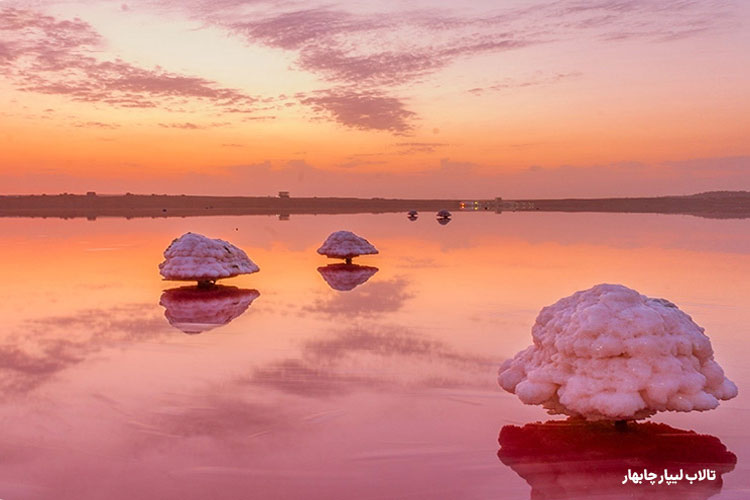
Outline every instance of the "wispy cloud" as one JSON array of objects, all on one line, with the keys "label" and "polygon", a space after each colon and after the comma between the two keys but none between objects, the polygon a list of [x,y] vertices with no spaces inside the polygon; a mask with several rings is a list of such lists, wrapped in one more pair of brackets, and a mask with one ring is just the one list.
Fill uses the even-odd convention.
[{"label": "wispy cloud", "polygon": [[188,130],[199,130],[211,128],[227,126],[229,124],[225,122],[221,123],[217,122],[208,124],[198,124],[190,122],[186,122],[182,123],[159,123],[159,126],[163,128],[168,128]]},{"label": "wispy cloud", "polygon": [[[556,0],[469,16],[457,15],[447,10],[406,10],[391,12],[354,13],[339,7],[323,6],[273,13],[279,6],[272,7],[264,17],[254,14],[252,18],[215,15],[228,29],[244,37],[248,42],[296,52],[298,68],[316,74],[338,87],[351,85],[394,102],[393,88],[413,83],[448,66],[456,61],[481,54],[522,49],[533,45],[575,39],[610,42],[637,39],[664,41],[695,35],[722,27],[732,2],[707,2],[695,0],[667,0],[660,2],[637,0],[606,0],[591,2],[576,0]],[[340,91],[330,90],[337,100],[321,107],[316,99],[306,100],[316,111],[332,113],[334,119],[347,126],[363,129],[388,130],[401,134],[412,127],[406,121],[416,116],[403,114],[396,119],[397,125],[384,127],[381,120],[354,119],[363,105],[361,99],[340,98]],[[579,75],[573,72],[562,72],[547,76],[539,76],[526,81],[503,81],[489,86],[470,89],[474,94],[511,88],[549,85]],[[242,2],[227,0],[223,6],[233,13]]]},{"label": "wispy cloud", "polygon": [[93,121],[87,122],[76,122],[72,124],[75,127],[80,128],[84,128],[107,129],[112,130],[120,128],[119,124],[101,122]]},{"label": "wispy cloud", "polygon": [[367,16],[358,16],[344,11],[321,8],[314,8],[281,13],[256,21],[237,22],[232,24],[232,28],[244,34],[250,39],[260,41],[270,46],[292,50],[300,49],[329,41],[335,36],[345,34],[354,34],[390,26],[392,23],[383,17]]},{"label": "wispy cloud", "polygon": [[374,160],[370,159],[354,158],[351,157],[346,160],[342,162],[335,165],[336,167],[346,169],[358,167],[370,166],[377,165],[383,165],[387,163],[385,160]]},{"label": "wispy cloud", "polygon": [[[465,27],[465,20],[421,12],[410,12],[400,16],[377,15],[356,15],[347,11],[328,8],[313,8],[281,13],[264,18],[228,23],[229,29],[243,36],[251,43],[297,52],[297,64],[300,69],[319,75],[336,86],[301,101],[346,126],[366,130],[385,130],[402,135],[414,128],[410,122],[416,115],[406,109],[402,101],[393,95],[392,87],[413,82],[420,77],[430,74],[464,56],[486,52],[515,49],[537,42],[518,38],[512,33],[501,32],[483,33],[459,33],[456,29]],[[437,33],[450,35],[443,40],[436,37]],[[417,41],[423,33],[427,42]]]},{"label": "wispy cloud", "polygon": [[[298,63],[301,69],[317,73],[334,83],[356,83],[360,85],[392,86],[409,82],[420,76],[446,66],[456,58],[484,52],[519,48],[538,42],[519,33],[494,30],[484,33],[466,32],[462,31],[472,23],[450,16],[442,16],[435,13],[413,12],[401,13],[397,16],[379,15],[357,15],[341,10],[317,8],[283,13],[263,19],[230,24],[230,28],[246,37],[250,42],[299,52]],[[419,35],[425,35],[422,42]]]},{"label": "wispy cloud", "polygon": [[418,153],[434,153],[439,149],[448,146],[448,143],[432,142],[402,142],[395,144],[398,149],[397,155],[408,155]]},{"label": "wispy cloud", "polygon": [[251,42],[297,52],[299,67],[319,74],[334,82],[356,82],[360,84],[397,85],[446,66],[456,59],[483,53],[519,49],[540,43],[546,43],[573,38],[592,38],[602,40],[619,40],[638,37],[655,41],[671,40],[725,27],[736,2],[724,0],[666,0],[659,2],[640,0],[604,0],[592,2],[577,0],[556,0],[469,16],[459,16],[448,10],[409,10],[356,14],[340,8],[320,7],[289,11],[243,20],[233,16],[224,20],[225,25]]},{"label": "wispy cloud", "polygon": [[404,104],[400,99],[388,96],[376,90],[359,90],[347,87],[342,87],[323,91],[319,91],[307,96],[301,96],[300,102],[310,106],[315,111],[328,114],[331,118],[349,127],[365,130],[381,130],[388,131],[398,134],[405,134],[413,128],[409,122],[416,114],[405,108]]},{"label": "wispy cloud", "polygon": [[19,90],[33,92],[66,96],[75,101],[107,104],[112,106],[136,108],[166,108],[192,101],[202,102],[218,108],[250,110],[258,99],[239,90],[222,87],[216,82],[203,78],[176,74],[158,67],[145,69],[121,60],[101,61],[94,56],[103,40],[91,25],[79,19],[63,20],[31,10],[5,8],[0,11],[0,33],[5,39],[0,46],[0,73],[7,77]]},{"label": "wispy cloud", "polygon": [[539,73],[531,76],[525,79],[517,79],[507,78],[497,83],[484,87],[476,87],[468,90],[469,94],[480,95],[490,92],[495,92],[513,89],[553,85],[562,81],[574,79],[579,77],[583,74],[579,72],[569,72],[567,73],[559,73],[548,75]]},{"label": "wispy cloud", "polygon": [[[302,88],[305,95],[301,102],[320,114],[351,128],[407,134],[415,127],[416,112],[407,108],[402,98],[405,86],[420,84],[452,64],[475,56],[521,50],[534,45],[586,40],[592,43],[626,43],[633,40],[667,42],[714,32],[733,25],[732,14],[737,0],[666,0],[659,2],[643,0],[542,0],[513,8],[492,5],[475,9],[469,14],[444,8],[414,9],[397,4],[375,4],[365,12],[346,4],[333,5],[319,1],[302,3],[273,0],[137,0],[123,5],[123,11],[140,9],[181,10],[208,25],[221,28],[249,43],[291,52],[297,69],[312,73],[325,83],[318,92]],[[72,100],[135,108],[180,109],[187,102],[201,102],[219,109],[223,113],[257,113],[259,99],[242,90],[224,87],[209,78],[178,74],[159,67],[148,69],[118,59],[103,61],[97,51],[104,41],[91,25],[78,19],[62,20],[30,10],[7,8],[0,12],[0,72],[22,90],[67,96]],[[470,89],[474,95],[506,89],[548,85],[576,77],[577,72],[563,71],[547,76],[532,77],[528,80],[504,79]],[[295,105],[292,100],[282,106]]]},{"label": "wispy cloud", "polygon": [[659,42],[671,41],[725,28],[732,25],[731,14],[736,2],[729,0],[666,0],[655,2],[644,0],[607,0],[593,1],[571,0],[559,0],[548,5],[548,12],[560,14],[559,28],[571,28],[581,30],[593,29],[601,40],[616,41],[641,39]]}]

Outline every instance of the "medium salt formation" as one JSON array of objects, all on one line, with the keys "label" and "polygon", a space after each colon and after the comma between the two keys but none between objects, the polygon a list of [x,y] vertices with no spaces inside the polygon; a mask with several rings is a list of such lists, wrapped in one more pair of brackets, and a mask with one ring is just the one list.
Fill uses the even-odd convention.
[{"label": "medium salt formation", "polygon": [[379,270],[377,267],[363,266],[352,264],[332,264],[317,269],[329,286],[335,290],[340,291],[349,291],[366,282]]},{"label": "medium salt formation", "polygon": [[159,264],[160,273],[166,280],[198,281],[199,286],[207,286],[219,279],[258,272],[260,268],[249,259],[244,251],[221,239],[211,239],[199,234],[189,232],[174,240],[164,252],[165,261]]},{"label": "medium salt formation", "polygon": [[170,324],[188,334],[195,334],[225,325],[245,312],[254,300],[260,295],[258,291],[218,285],[207,289],[195,287],[184,287],[167,290],[163,292],[159,304],[165,308],[165,316]]},{"label": "medium salt formation", "polygon": [[710,340],[690,317],[667,300],[649,298],[621,285],[600,284],[588,290],[578,292],[542,309],[532,329],[533,344],[502,364],[499,370],[498,382],[505,390],[516,394],[525,404],[540,404],[552,414],[565,414],[593,420],[605,419],[616,420],[642,419],[661,411],[701,411],[716,408],[721,400],[731,399],[737,395],[737,386],[725,377],[722,369],[714,360]]},{"label": "medium salt formation", "polygon": [[330,258],[344,258],[347,264],[351,264],[352,258],[362,255],[379,253],[377,249],[365,239],[349,231],[338,231],[331,234],[317,251],[320,254],[325,255]]}]

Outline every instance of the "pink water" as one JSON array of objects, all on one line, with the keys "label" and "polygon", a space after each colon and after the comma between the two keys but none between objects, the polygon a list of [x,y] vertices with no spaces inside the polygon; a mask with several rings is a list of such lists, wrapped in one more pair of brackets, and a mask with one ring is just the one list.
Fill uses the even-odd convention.
[{"label": "pink water", "polygon": [[[288,222],[269,217],[68,220],[0,219],[0,253],[5,285],[0,291],[0,443],[0,499],[183,499],[598,498],[750,498],[748,402],[750,326],[750,220],[711,220],[685,216],[521,213],[458,214],[445,226],[426,213],[413,223],[401,215],[293,216]],[[670,299],[707,330],[719,363],[740,388],[740,396],[707,413],[662,413],[651,420],[670,425],[692,451],[683,463],[719,470],[719,480],[667,489],[641,485],[627,489],[620,484],[629,467],[611,450],[620,448],[617,436],[603,449],[564,433],[537,450],[531,443],[498,454],[500,429],[552,419],[540,408],[528,406],[498,388],[495,377],[498,364],[530,343],[530,328],[540,307],[600,282],[622,283],[647,295]],[[261,273],[230,279],[214,302],[197,301],[171,290],[183,284],[161,281],[157,267],[167,243],[187,230],[226,239],[243,248],[261,268]],[[380,255],[359,258],[359,264],[378,269],[349,291],[336,290],[317,269],[331,263],[314,252],[330,232],[346,228],[364,236],[380,249]],[[737,459],[733,463],[715,449],[717,443]],[[654,466],[676,464],[656,455]],[[691,429],[703,437],[683,437]]]}]

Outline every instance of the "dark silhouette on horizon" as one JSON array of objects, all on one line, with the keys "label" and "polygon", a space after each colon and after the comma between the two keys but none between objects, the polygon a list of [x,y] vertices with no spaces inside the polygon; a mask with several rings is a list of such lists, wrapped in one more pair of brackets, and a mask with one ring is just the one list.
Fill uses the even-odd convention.
[{"label": "dark silhouette on horizon", "polygon": [[[223,215],[276,215],[287,218],[292,214],[407,213],[411,210],[434,212],[445,209],[471,212],[475,210],[462,210],[463,201],[447,199],[407,199],[332,197],[270,197],[164,195],[99,195],[94,192],[83,194],[0,196],[0,217],[49,217],[66,218],[85,217],[93,221],[98,217],[177,217]],[[561,199],[529,199],[507,200],[500,198],[476,201],[476,205],[483,208],[477,212],[493,211],[499,213],[506,211],[653,213],[691,215],[710,218],[750,218],[750,191],[715,191],[690,195],[651,197]]]}]

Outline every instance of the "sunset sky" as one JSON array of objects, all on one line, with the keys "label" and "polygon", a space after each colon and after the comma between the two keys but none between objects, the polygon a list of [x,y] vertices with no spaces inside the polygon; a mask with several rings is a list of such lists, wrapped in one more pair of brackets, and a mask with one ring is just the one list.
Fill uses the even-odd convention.
[{"label": "sunset sky", "polygon": [[539,197],[679,194],[720,189],[750,189],[750,2],[739,0],[476,0],[467,6],[436,0],[399,1],[191,0],[76,1],[72,0],[0,0],[0,194],[80,192],[265,195],[288,189],[294,195],[450,197]]}]

